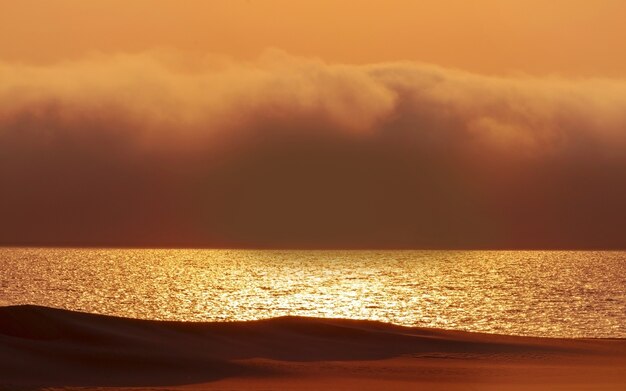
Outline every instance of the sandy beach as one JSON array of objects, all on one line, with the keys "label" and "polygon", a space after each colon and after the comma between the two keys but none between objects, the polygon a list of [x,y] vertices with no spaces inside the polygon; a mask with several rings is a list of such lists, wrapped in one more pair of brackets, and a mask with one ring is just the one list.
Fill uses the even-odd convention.
[{"label": "sandy beach", "polygon": [[228,390],[239,389],[263,390],[280,389],[366,389],[498,390],[575,389],[620,390],[626,388],[626,339],[563,339],[516,337],[396,326],[373,321],[287,317],[248,322],[225,322],[203,323],[148,321],[89,314],[36,306],[0,307],[0,390],[64,389]]}]

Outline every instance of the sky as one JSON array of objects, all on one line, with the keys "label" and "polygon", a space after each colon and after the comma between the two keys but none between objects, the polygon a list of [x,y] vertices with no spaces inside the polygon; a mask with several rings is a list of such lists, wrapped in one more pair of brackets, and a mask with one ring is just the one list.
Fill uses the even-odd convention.
[{"label": "sky", "polygon": [[80,58],[91,51],[110,52],[135,52],[164,47],[207,53],[225,54],[240,59],[254,60],[268,47],[276,47],[297,56],[318,57],[330,62],[361,64],[406,60],[424,62],[481,73],[495,74],[520,72],[540,75],[561,74],[573,76],[624,76],[626,69],[626,26],[623,22],[626,5],[623,0],[471,0],[262,0],[205,1],[201,0],[53,0],[0,0],[0,55],[4,60],[44,64]]},{"label": "sky", "polygon": [[623,1],[298,1],[74,1],[0,1],[0,245],[177,246],[279,248],[626,248],[626,207],[626,39]]}]

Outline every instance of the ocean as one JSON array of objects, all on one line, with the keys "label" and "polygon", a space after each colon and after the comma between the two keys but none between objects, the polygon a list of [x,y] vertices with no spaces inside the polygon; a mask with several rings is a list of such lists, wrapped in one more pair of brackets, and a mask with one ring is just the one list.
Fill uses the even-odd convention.
[{"label": "ocean", "polygon": [[590,251],[287,251],[261,250],[159,249],[4,248],[0,248],[0,305],[34,304],[104,314],[147,319],[195,321],[225,321],[248,320],[290,315],[378,320],[403,325],[529,336],[626,338],[626,252]]}]

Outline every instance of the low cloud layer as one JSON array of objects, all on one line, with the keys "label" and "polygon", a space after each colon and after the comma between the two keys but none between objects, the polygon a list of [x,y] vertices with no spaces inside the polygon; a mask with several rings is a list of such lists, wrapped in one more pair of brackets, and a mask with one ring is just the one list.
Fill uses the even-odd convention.
[{"label": "low cloud layer", "polygon": [[216,57],[192,58],[184,55],[158,52],[130,55],[100,56],[43,67],[0,62],[0,244],[294,247],[577,248],[626,247],[626,80],[511,77],[487,77],[423,64],[390,63],[362,66],[330,65],[316,59],[299,58],[271,50],[251,64]]}]

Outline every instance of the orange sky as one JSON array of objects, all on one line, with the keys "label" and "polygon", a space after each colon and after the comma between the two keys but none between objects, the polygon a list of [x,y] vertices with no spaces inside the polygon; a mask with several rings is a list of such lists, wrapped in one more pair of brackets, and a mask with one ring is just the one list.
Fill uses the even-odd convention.
[{"label": "orange sky", "polygon": [[626,248],[626,22],[626,0],[517,1],[496,0],[400,1],[304,1],[0,0],[0,244],[262,247],[535,248]]},{"label": "orange sky", "polygon": [[163,46],[186,50],[224,54],[239,58],[256,58],[266,47],[277,47],[295,55],[318,56],[330,62],[365,63],[404,60],[420,61],[482,73],[513,73],[518,71],[541,75],[554,73],[577,76],[626,76],[626,2],[619,0],[472,0],[379,0],[370,1],[352,0],[264,0],[203,1],[199,0],[54,0],[0,0],[0,60],[33,63],[48,62],[81,56],[87,51],[120,52],[136,52]]}]

